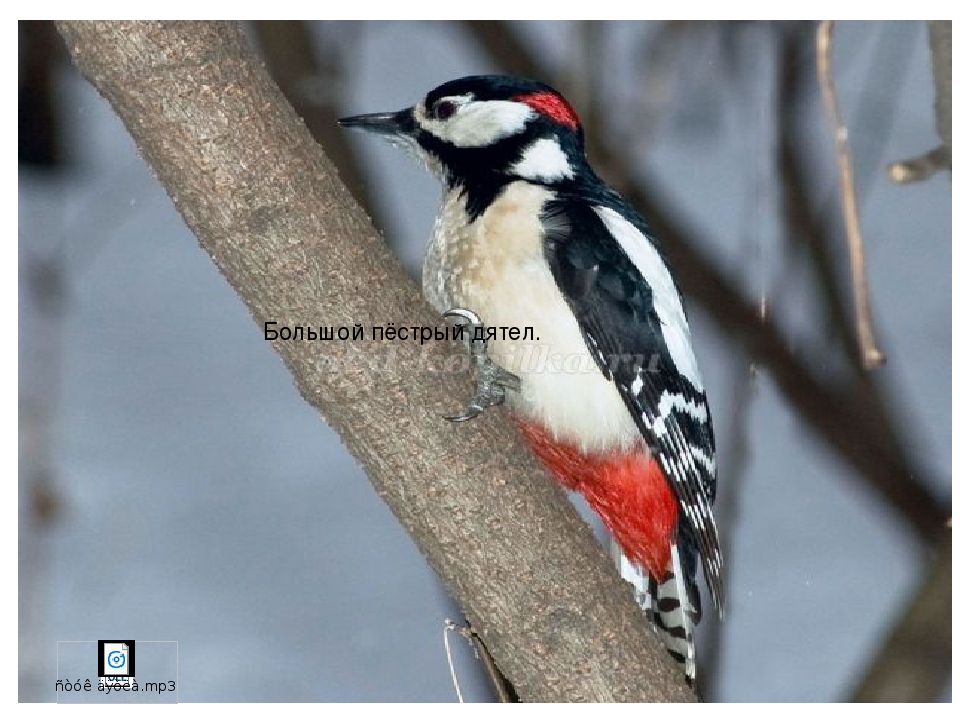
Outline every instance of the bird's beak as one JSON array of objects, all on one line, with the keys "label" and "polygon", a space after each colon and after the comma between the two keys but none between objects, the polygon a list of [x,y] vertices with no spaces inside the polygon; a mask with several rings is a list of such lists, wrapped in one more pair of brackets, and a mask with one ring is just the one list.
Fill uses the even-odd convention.
[{"label": "bird's beak", "polygon": [[376,113],[353,116],[339,119],[338,123],[341,127],[358,129],[380,135],[393,136],[409,136],[413,134],[415,127],[411,110],[406,109],[398,112]]}]

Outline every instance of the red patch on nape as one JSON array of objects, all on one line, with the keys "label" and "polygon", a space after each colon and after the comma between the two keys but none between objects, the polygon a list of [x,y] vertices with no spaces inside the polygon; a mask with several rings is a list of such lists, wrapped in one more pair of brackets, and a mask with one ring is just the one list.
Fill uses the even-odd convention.
[{"label": "red patch on nape", "polygon": [[656,461],[640,448],[635,451],[585,455],[575,445],[555,440],[542,426],[518,420],[521,431],[540,459],[564,487],[581,493],[618,542],[628,559],[643,566],[660,582],[671,567],[671,542],[678,523],[678,504]]},{"label": "red patch on nape", "polygon": [[577,115],[573,108],[563,97],[556,93],[547,91],[541,91],[532,93],[515,95],[512,99],[524,103],[557,122],[568,126],[576,130],[581,126]]}]

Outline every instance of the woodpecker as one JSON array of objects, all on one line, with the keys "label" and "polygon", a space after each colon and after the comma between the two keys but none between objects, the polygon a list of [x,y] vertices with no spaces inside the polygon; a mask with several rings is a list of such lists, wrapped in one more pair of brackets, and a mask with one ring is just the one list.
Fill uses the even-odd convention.
[{"label": "woodpecker", "polygon": [[[450,419],[464,421],[503,401],[536,455],[564,487],[582,494],[610,531],[620,573],[634,585],[636,598],[692,685],[697,677],[692,629],[702,615],[696,577],[698,558],[718,613],[723,607],[722,554],[712,510],[716,486],[715,446],[710,412],[692,344],[683,298],[654,234],[644,218],[594,172],[585,156],[583,128],[571,104],[547,84],[515,77],[486,75],[460,78],[434,88],[417,105],[395,112],[360,115],[339,120],[341,126],[371,131],[411,150],[442,183],[442,201],[423,268],[423,290],[434,309],[476,326],[471,347],[480,369],[478,390],[465,414]],[[517,340],[483,333],[483,326],[533,328],[532,336]]]}]

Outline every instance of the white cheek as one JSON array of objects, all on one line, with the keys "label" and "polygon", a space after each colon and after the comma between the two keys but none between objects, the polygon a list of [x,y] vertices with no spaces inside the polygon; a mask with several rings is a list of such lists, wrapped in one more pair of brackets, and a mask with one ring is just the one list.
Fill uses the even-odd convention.
[{"label": "white cheek", "polygon": [[509,169],[512,174],[529,180],[555,181],[567,178],[572,178],[574,174],[567,157],[555,138],[540,138],[525,149],[520,160],[513,164]]},{"label": "white cheek", "polygon": [[460,107],[457,113],[445,121],[426,117],[418,106],[417,111],[417,119],[425,130],[440,139],[459,147],[480,147],[492,144],[502,139],[520,133],[525,127],[527,122],[535,116],[535,110],[521,103],[508,101],[486,101],[468,103]]}]

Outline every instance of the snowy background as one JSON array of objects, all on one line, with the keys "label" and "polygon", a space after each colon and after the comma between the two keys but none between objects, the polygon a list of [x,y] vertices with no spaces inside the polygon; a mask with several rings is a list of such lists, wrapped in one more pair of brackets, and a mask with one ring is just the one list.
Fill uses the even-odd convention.
[{"label": "snowy background", "polygon": [[[453,701],[442,638],[443,619],[457,616],[438,581],[334,434],[301,399],[279,358],[183,223],[112,111],[68,64],[60,62],[54,78],[69,163],[60,173],[22,168],[19,175],[20,549],[20,700],[53,701],[57,640],[179,640],[180,701]],[[745,390],[736,380],[749,360],[695,304],[691,320],[714,412],[721,455],[731,447],[729,423],[737,407],[746,412],[747,454],[736,477],[720,476],[738,494],[721,526],[730,554],[729,604],[711,697],[717,700],[819,701],[844,699],[919,581],[928,556],[915,536],[790,409],[761,366]],[[882,177],[882,164],[924,152],[935,145],[929,55],[924,24],[840,24],[837,33],[838,92],[851,117],[853,146],[872,159],[858,164],[875,317],[888,363],[877,375],[908,431],[909,450],[945,502],[950,498],[951,189],[948,175],[901,188]],[[716,82],[715,52],[687,44],[683,70],[637,158],[641,168],[711,241],[710,256],[739,277],[752,297],[766,290],[792,341],[806,349],[823,344],[826,367],[833,351],[807,287],[793,276],[779,231],[770,117],[772,45],[763,25],[741,36],[749,70],[734,91]],[[348,113],[399,109],[448,78],[498,69],[455,23],[351,24],[344,106]],[[390,242],[416,274],[436,207],[439,188],[414,163],[387,146],[344,134],[362,160]],[[617,127],[629,124],[635,66],[623,59],[655,33],[655,24],[619,23],[608,29],[606,88]],[[532,23],[518,29],[550,68],[564,69],[575,32],[568,23]],[[822,203],[837,202],[831,139],[815,102],[809,109],[811,142],[823,156]],[[453,639],[467,700],[488,697],[469,652]],[[897,87],[871,82],[880,61],[894,64]],[[871,110],[884,103],[893,116],[879,119]],[[893,42],[895,56],[876,48]]]}]

